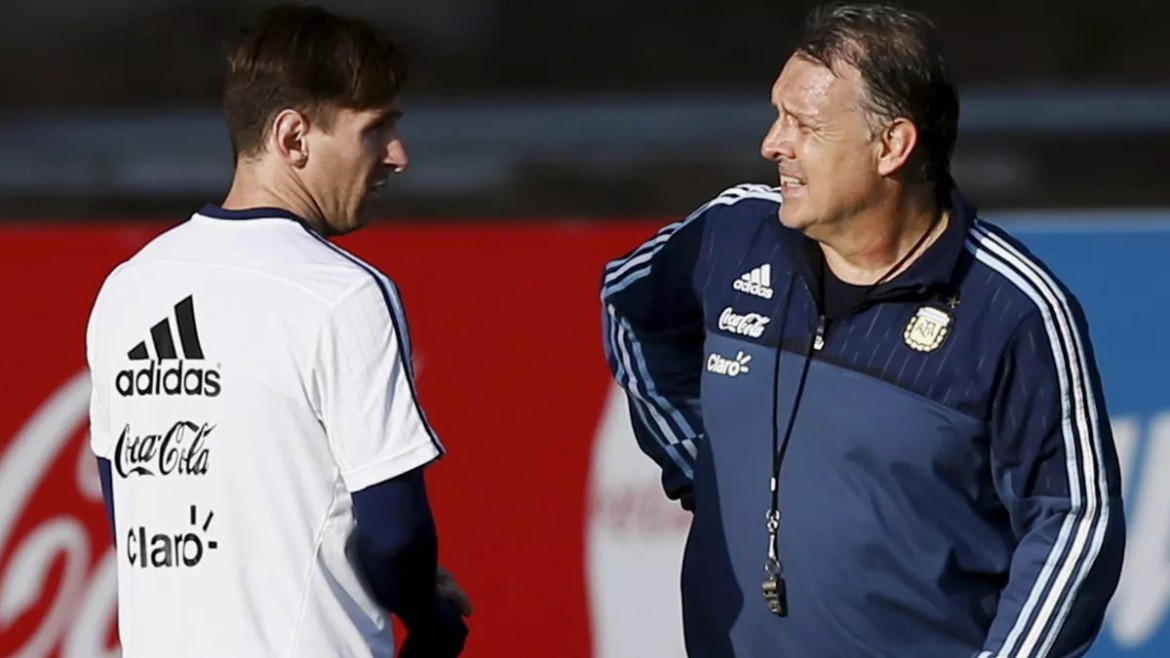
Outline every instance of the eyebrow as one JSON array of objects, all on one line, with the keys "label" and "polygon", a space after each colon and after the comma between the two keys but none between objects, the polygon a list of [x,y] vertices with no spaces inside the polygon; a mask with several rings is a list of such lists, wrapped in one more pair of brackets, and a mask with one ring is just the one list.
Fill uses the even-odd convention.
[{"label": "eyebrow", "polygon": [[806,122],[810,122],[815,121],[815,117],[812,114],[791,109],[792,108],[782,107],[778,104],[772,102],[772,105],[777,111],[786,113]]}]

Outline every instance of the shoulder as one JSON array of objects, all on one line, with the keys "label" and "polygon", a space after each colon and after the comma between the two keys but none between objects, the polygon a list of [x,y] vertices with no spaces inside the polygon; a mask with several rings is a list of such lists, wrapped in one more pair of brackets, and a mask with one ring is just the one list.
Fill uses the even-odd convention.
[{"label": "shoulder", "polygon": [[376,296],[383,299],[388,303],[398,298],[398,289],[393,280],[380,269],[349,251],[315,234],[313,238],[321,248],[321,258],[326,263],[348,282],[347,289],[358,288],[367,296]]},{"label": "shoulder", "polygon": [[1017,328],[1024,327],[1042,328],[1045,332],[1069,342],[1080,332],[1085,320],[1077,298],[1043,260],[1033,253],[1020,241],[1003,228],[985,220],[977,219],[969,227],[965,246],[974,259],[968,278],[968,288],[987,299],[987,322],[998,317],[1000,323]]},{"label": "shoulder", "polygon": [[777,209],[783,201],[779,188],[762,184],[750,183],[743,183],[727,188],[704,204],[700,209],[723,215],[738,214],[744,211],[758,211],[762,209]]},{"label": "shoulder", "polygon": [[395,282],[378,268],[345,249],[314,233],[309,236],[322,247],[321,257],[323,262],[338,280],[338,284],[331,289],[330,314],[360,312],[368,318],[381,318],[399,332],[406,332],[406,315],[399,289]]},{"label": "shoulder", "polygon": [[750,247],[759,238],[762,228],[771,223],[779,224],[777,217],[782,201],[780,189],[761,184],[745,183],[727,188],[704,204],[696,213],[704,216],[700,241],[706,245],[705,253],[724,251],[738,252]]},{"label": "shoulder", "polygon": [[[232,221],[206,217],[197,213],[188,220],[157,236],[111,273],[106,282],[121,280],[128,287],[148,285],[160,275],[155,267],[187,266],[194,272],[217,271],[225,273],[221,280],[246,282],[254,295],[278,294],[287,299],[300,299],[294,312],[303,313],[312,308],[327,309],[355,296],[376,299],[384,306],[391,306],[398,293],[394,283],[382,271],[298,221],[283,217],[259,216],[245,220]],[[284,297],[285,291],[291,292],[292,297]]]},{"label": "shoulder", "polygon": [[397,290],[390,278],[375,266],[309,228],[301,225],[300,230],[282,232],[279,245],[271,244],[271,259],[262,265],[269,275],[284,279],[290,284],[304,289],[329,308],[343,303],[352,304],[355,299],[362,301],[373,300],[384,306],[391,306],[391,298],[397,298]]},{"label": "shoulder", "polygon": [[643,263],[661,249],[687,248],[691,251],[697,250],[697,245],[704,240],[704,235],[717,226],[724,227],[721,231],[734,226],[747,226],[749,221],[775,214],[781,202],[779,189],[760,184],[744,183],[727,188],[697,207],[683,219],[674,221],[658,229],[654,235],[636,249],[607,264],[606,272],[613,272],[630,262]]},{"label": "shoulder", "polygon": [[761,219],[774,217],[782,201],[779,189],[762,184],[742,183],[725,189],[698,207],[684,219],[662,228],[657,237],[663,239],[677,232],[693,234],[697,240],[702,234],[735,232],[757,225]]}]

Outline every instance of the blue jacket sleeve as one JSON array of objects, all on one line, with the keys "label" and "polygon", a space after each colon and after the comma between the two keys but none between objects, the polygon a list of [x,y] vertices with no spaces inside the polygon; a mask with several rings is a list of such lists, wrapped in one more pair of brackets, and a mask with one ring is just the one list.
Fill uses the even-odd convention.
[{"label": "blue jacket sleeve", "polygon": [[709,202],[683,221],[671,224],[636,249],[606,265],[601,287],[604,345],[608,366],[617,383],[627,394],[634,433],[641,450],[662,467],[662,483],[668,498],[679,500],[684,508],[692,509],[691,487],[698,442],[702,440],[703,432],[698,400],[702,359],[703,329],[702,309],[692,283]]},{"label": "blue jacket sleeve", "polygon": [[1065,292],[1027,318],[1016,331],[1002,364],[997,395],[992,409],[991,454],[996,487],[1008,513],[1017,542],[1006,587],[1002,590],[995,618],[980,658],[1068,658],[1084,656],[1100,631],[1106,609],[1119,581],[1125,542],[1125,524],[1119,466],[1096,365],[1083,313],[1074,298]]}]

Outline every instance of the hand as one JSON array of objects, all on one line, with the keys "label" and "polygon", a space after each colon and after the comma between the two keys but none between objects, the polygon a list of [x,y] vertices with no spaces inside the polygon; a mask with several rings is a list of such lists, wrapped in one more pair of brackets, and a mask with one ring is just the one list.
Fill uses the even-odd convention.
[{"label": "hand", "polygon": [[470,616],[473,610],[469,597],[457,582],[454,576],[443,567],[439,565],[436,576],[436,589],[439,596],[453,602],[461,615],[465,617]]},{"label": "hand", "polygon": [[399,653],[399,658],[453,658],[461,653],[469,631],[462,619],[473,612],[470,599],[451,573],[440,566],[436,572],[436,609],[433,624],[428,624],[423,628],[411,629]]},{"label": "hand", "polygon": [[436,597],[435,619],[424,628],[408,629],[408,634],[398,654],[398,658],[455,658],[462,653],[468,634],[468,629],[455,602],[448,598]]}]

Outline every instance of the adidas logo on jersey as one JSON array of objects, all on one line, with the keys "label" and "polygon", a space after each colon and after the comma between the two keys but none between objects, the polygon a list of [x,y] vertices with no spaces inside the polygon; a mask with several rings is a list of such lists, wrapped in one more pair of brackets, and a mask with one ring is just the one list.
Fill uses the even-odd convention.
[{"label": "adidas logo on jersey", "polygon": [[734,281],[733,286],[735,290],[770,300],[774,297],[774,292],[771,286],[771,264],[764,264],[742,275]]},{"label": "adidas logo on jersey", "polygon": [[202,361],[204,357],[198,334],[193,307],[193,296],[188,296],[174,306],[182,354],[180,358],[173,339],[170,318],[165,318],[150,328],[151,342],[155,352],[153,358],[144,340],[128,352],[128,359],[137,362],[148,362],[140,368],[133,368],[120,371],[115,378],[115,388],[121,396],[184,395],[215,397],[221,392],[220,375],[219,370],[191,366],[188,361]]}]

